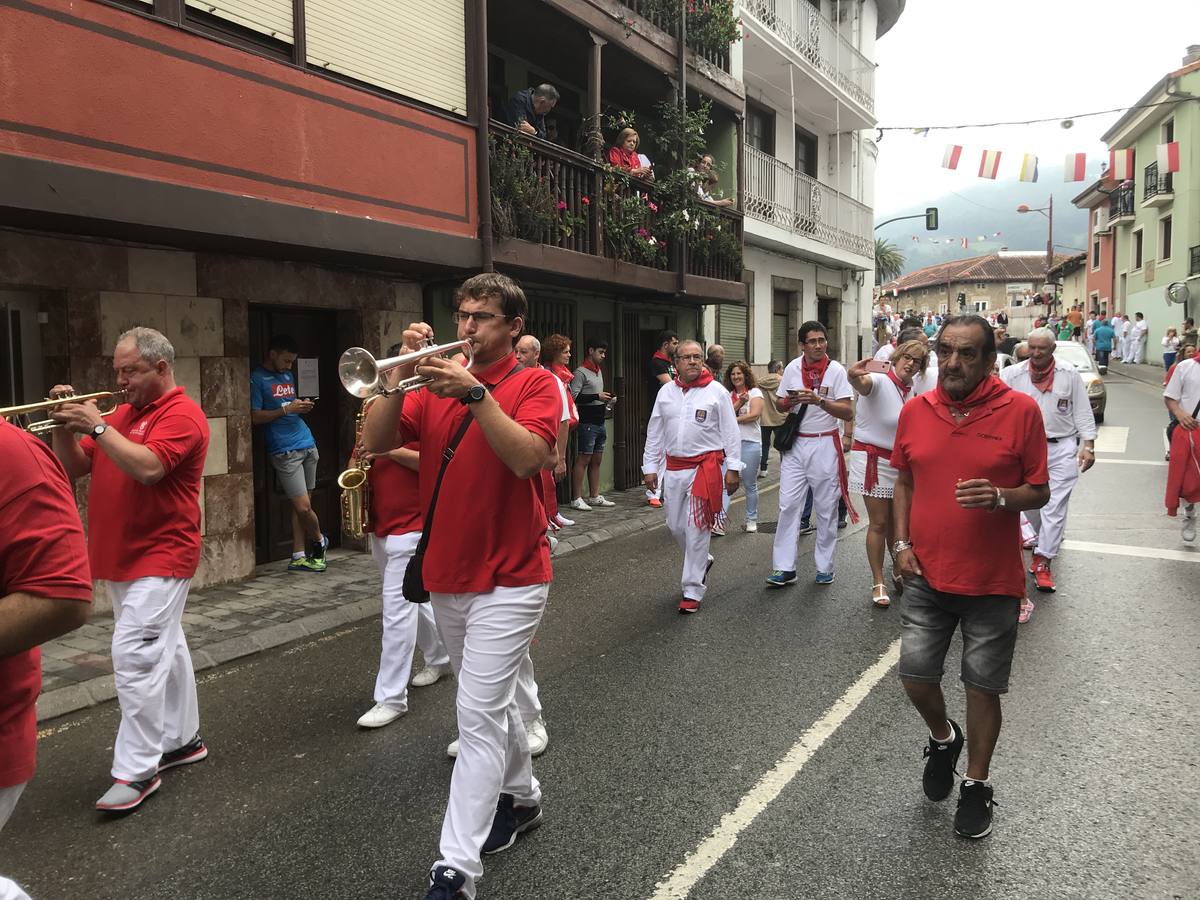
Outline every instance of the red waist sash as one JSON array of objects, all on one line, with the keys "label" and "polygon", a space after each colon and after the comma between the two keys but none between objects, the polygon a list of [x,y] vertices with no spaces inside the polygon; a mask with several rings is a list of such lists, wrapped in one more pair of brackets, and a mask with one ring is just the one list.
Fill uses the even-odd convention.
[{"label": "red waist sash", "polygon": [[867,455],[866,468],[864,480],[864,489],[869,493],[878,483],[878,461],[882,459],[890,463],[891,450],[856,440],[852,444],[852,450],[864,451]]},{"label": "red waist sash", "polygon": [[725,455],[722,450],[713,450],[695,456],[681,457],[667,455],[666,459],[668,471],[697,470],[691,489],[691,498],[690,521],[698,528],[711,528],[714,517],[722,511],[724,486],[721,468]]},{"label": "red waist sash", "polygon": [[836,428],[825,432],[817,433],[798,433],[797,437],[813,438],[830,437],[834,445],[839,469],[839,484],[843,501],[846,506],[851,523],[857,524],[860,518],[851,501],[848,486],[848,476],[840,438],[840,430]]}]

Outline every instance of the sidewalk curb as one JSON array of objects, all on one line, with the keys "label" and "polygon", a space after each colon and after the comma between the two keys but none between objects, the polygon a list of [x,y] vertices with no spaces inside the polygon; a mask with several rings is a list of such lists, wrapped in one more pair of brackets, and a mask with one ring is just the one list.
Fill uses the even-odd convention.
[{"label": "sidewalk curb", "polygon": [[[353,622],[380,616],[382,611],[382,598],[377,594],[372,597],[309,615],[293,621],[270,626],[257,632],[233,637],[192,652],[193,668],[197,673]],[[36,706],[38,723],[89,708],[114,699],[116,695],[115,676],[108,674],[39,694]],[[665,517],[660,510],[623,519],[601,529],[561,539],[552,558],[557,560],[578,550],[639,532],[646,532],[666,527]],[[773,479],[770,484],[760,486],[760,495],[778,489],[778,481]],[[744,492],[731,499],[731,506],[744,499]]]},{"label": "sidewalk curb", "polygon": [[1115,367],[1111,365],[1108,368],[1108,374],[1118,375],[1143,384],[1160,389],[1163,387],[1162,382],[1165,372],[1160,366],[1147,363],[1135,365]]}]

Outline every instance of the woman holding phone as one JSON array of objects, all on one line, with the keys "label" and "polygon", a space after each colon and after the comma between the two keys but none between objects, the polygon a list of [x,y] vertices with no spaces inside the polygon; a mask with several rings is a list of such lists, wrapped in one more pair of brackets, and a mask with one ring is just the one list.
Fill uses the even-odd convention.
[{"label": "woman holding phone", "polygon": [[[913,379],[926,371],[929,350],[921,340],[909,340],[895,347],[890,362],[871,359],[860,360],[848,369],[847,376],[858,397],[855,406],[854,440],[850,451],[849,490],[862,494],[868,511],[869,525],[866,535],[866,547],[873,578],[872,601],[875,606],[885,608],[891,604],[883,573],[885,543],[889,547],[893,538],[892,501],[897,472],[889,463],[901,408],[912,396]],[[893,585],[898,594],[903,590],[903,583],[893,568]]]}]

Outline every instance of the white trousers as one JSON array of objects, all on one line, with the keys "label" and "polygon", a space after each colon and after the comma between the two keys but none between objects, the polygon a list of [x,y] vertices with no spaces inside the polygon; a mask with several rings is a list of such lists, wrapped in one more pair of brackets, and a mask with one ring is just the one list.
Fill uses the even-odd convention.
[{"label": "white trousers", "polygon": [[1050,499],[1040,511],[1041,520],[1035,553],[1048,559],[1055,559],[1063,539],[1070,496],[1079,477],[1079,470],[1077,460],[1078,444],[1072,437],[1048,445],[1048,460]]},{"label": "white trousers", "polygon": [[404,574],[420,540],[420,532],[379,537],[372,535],[370,541],[371,551],[380,569],[382,580],[382,645],[379,668],[374,691],[374,701],[400,712],[407,712],[407,694],[415,646],[419,647],[426,665],[444,665],[450,660],[438,633],[431,604],[410,603],[403,595]]},{"label": "white trousers", "polygon": [[840,493],[839,470],[839,450],[829,436],[815,437],[797,437],[792,449],[782,454],[780,469],[779,518],[773,545],[773,570],[795,571],[800,520],[809,487],[813,492],[813,512],[816,522],[815,564],[817,572],[832,573],[837,542],[837,516]]},{"label": "white trousers", "polygon": [[535,679],[535,672],[530,654],[527,652],[519,667],[516,686],[515,697],[522,721],[526,727],[541,717],[543,708],[540,702],[538,686]]},{"label": "white trousers", "polygon": [[112,777],[137,782],[155,774],[161,754],[180,748],[195,737],[199,729],[198,702],[193,666],[182,625],[182,618],[191,579],[148,577],[126,582],[107,582],[115,619],[112,652],[117,696],[122,713],[114,750]]},{"label": "white trousers", "polygon": [[662,475],[666,496],[665,505],[667,526],[684,553],[681,583],[683,598],[700,601],[705,597],[706,586],[703,582],[708,561],[711,538],[711,525],[699,528],[691,522],[691,488],[698,469],[694,469],[666,470]]},{"label": "white trousers", "polygon": [[1037,536],[1037,531],[1027,516],[1026,511],[1020,512],[1020,526],[1022,543],[1032,540],[1036,540]]},{"label": "white trousers", "polygon": [[[26,785],[21,784],[0,789],[0,829],[2,829],[10,817]],[[0,900],[30,900],[29,895],[10,879],[0,876]]]},{"label": "white trousers", "polygon": [[513,795],[518,806],[541,803],[540,786],[533,774],[527,738],[516,698],[516,681],[545,608],[549,583],[522,587],[498,587],[487,593],[448,594],[432,593],[432,601],[439,630],[457,678],[457,711],[460,748],[451,779],[450,795],[441,833],[439,865],[450,866],[465,875],[464,893],[474,899],[476,881],[482,876],[481,847],[489,834],[500,792]]}]

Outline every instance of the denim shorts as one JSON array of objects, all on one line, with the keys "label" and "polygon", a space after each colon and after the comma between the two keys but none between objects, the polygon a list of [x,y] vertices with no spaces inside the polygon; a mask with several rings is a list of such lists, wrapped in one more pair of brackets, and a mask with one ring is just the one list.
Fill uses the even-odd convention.
[{"label": "denim shorts", "polygon": [[905,589],[900,601],[902,627],[899,675],[903,681],[938,683],[942,679],[945,658],[955,630],[961,626],[963,642],[961,679],[966,686],[987,694],[1002,694],[1007,692],[1017,635],[1020,598],[1004,596],[967,596],[935,591],[924,578],[905,578]]},{"label": "denim shorts", "polygon": [[272,455],[270,459],[276,471],[280,489],[290,500],[307,494],[315,488],[317,467],[319,455],[315,446],[305,449],[292,451],[281,454]]},{"label": "denim shorts", "polygon": [[578,453],[586,454],[602,453],[605,448],[606,440],[606,426],[602,424],[580,423],[577,429],[578,441]]}]

